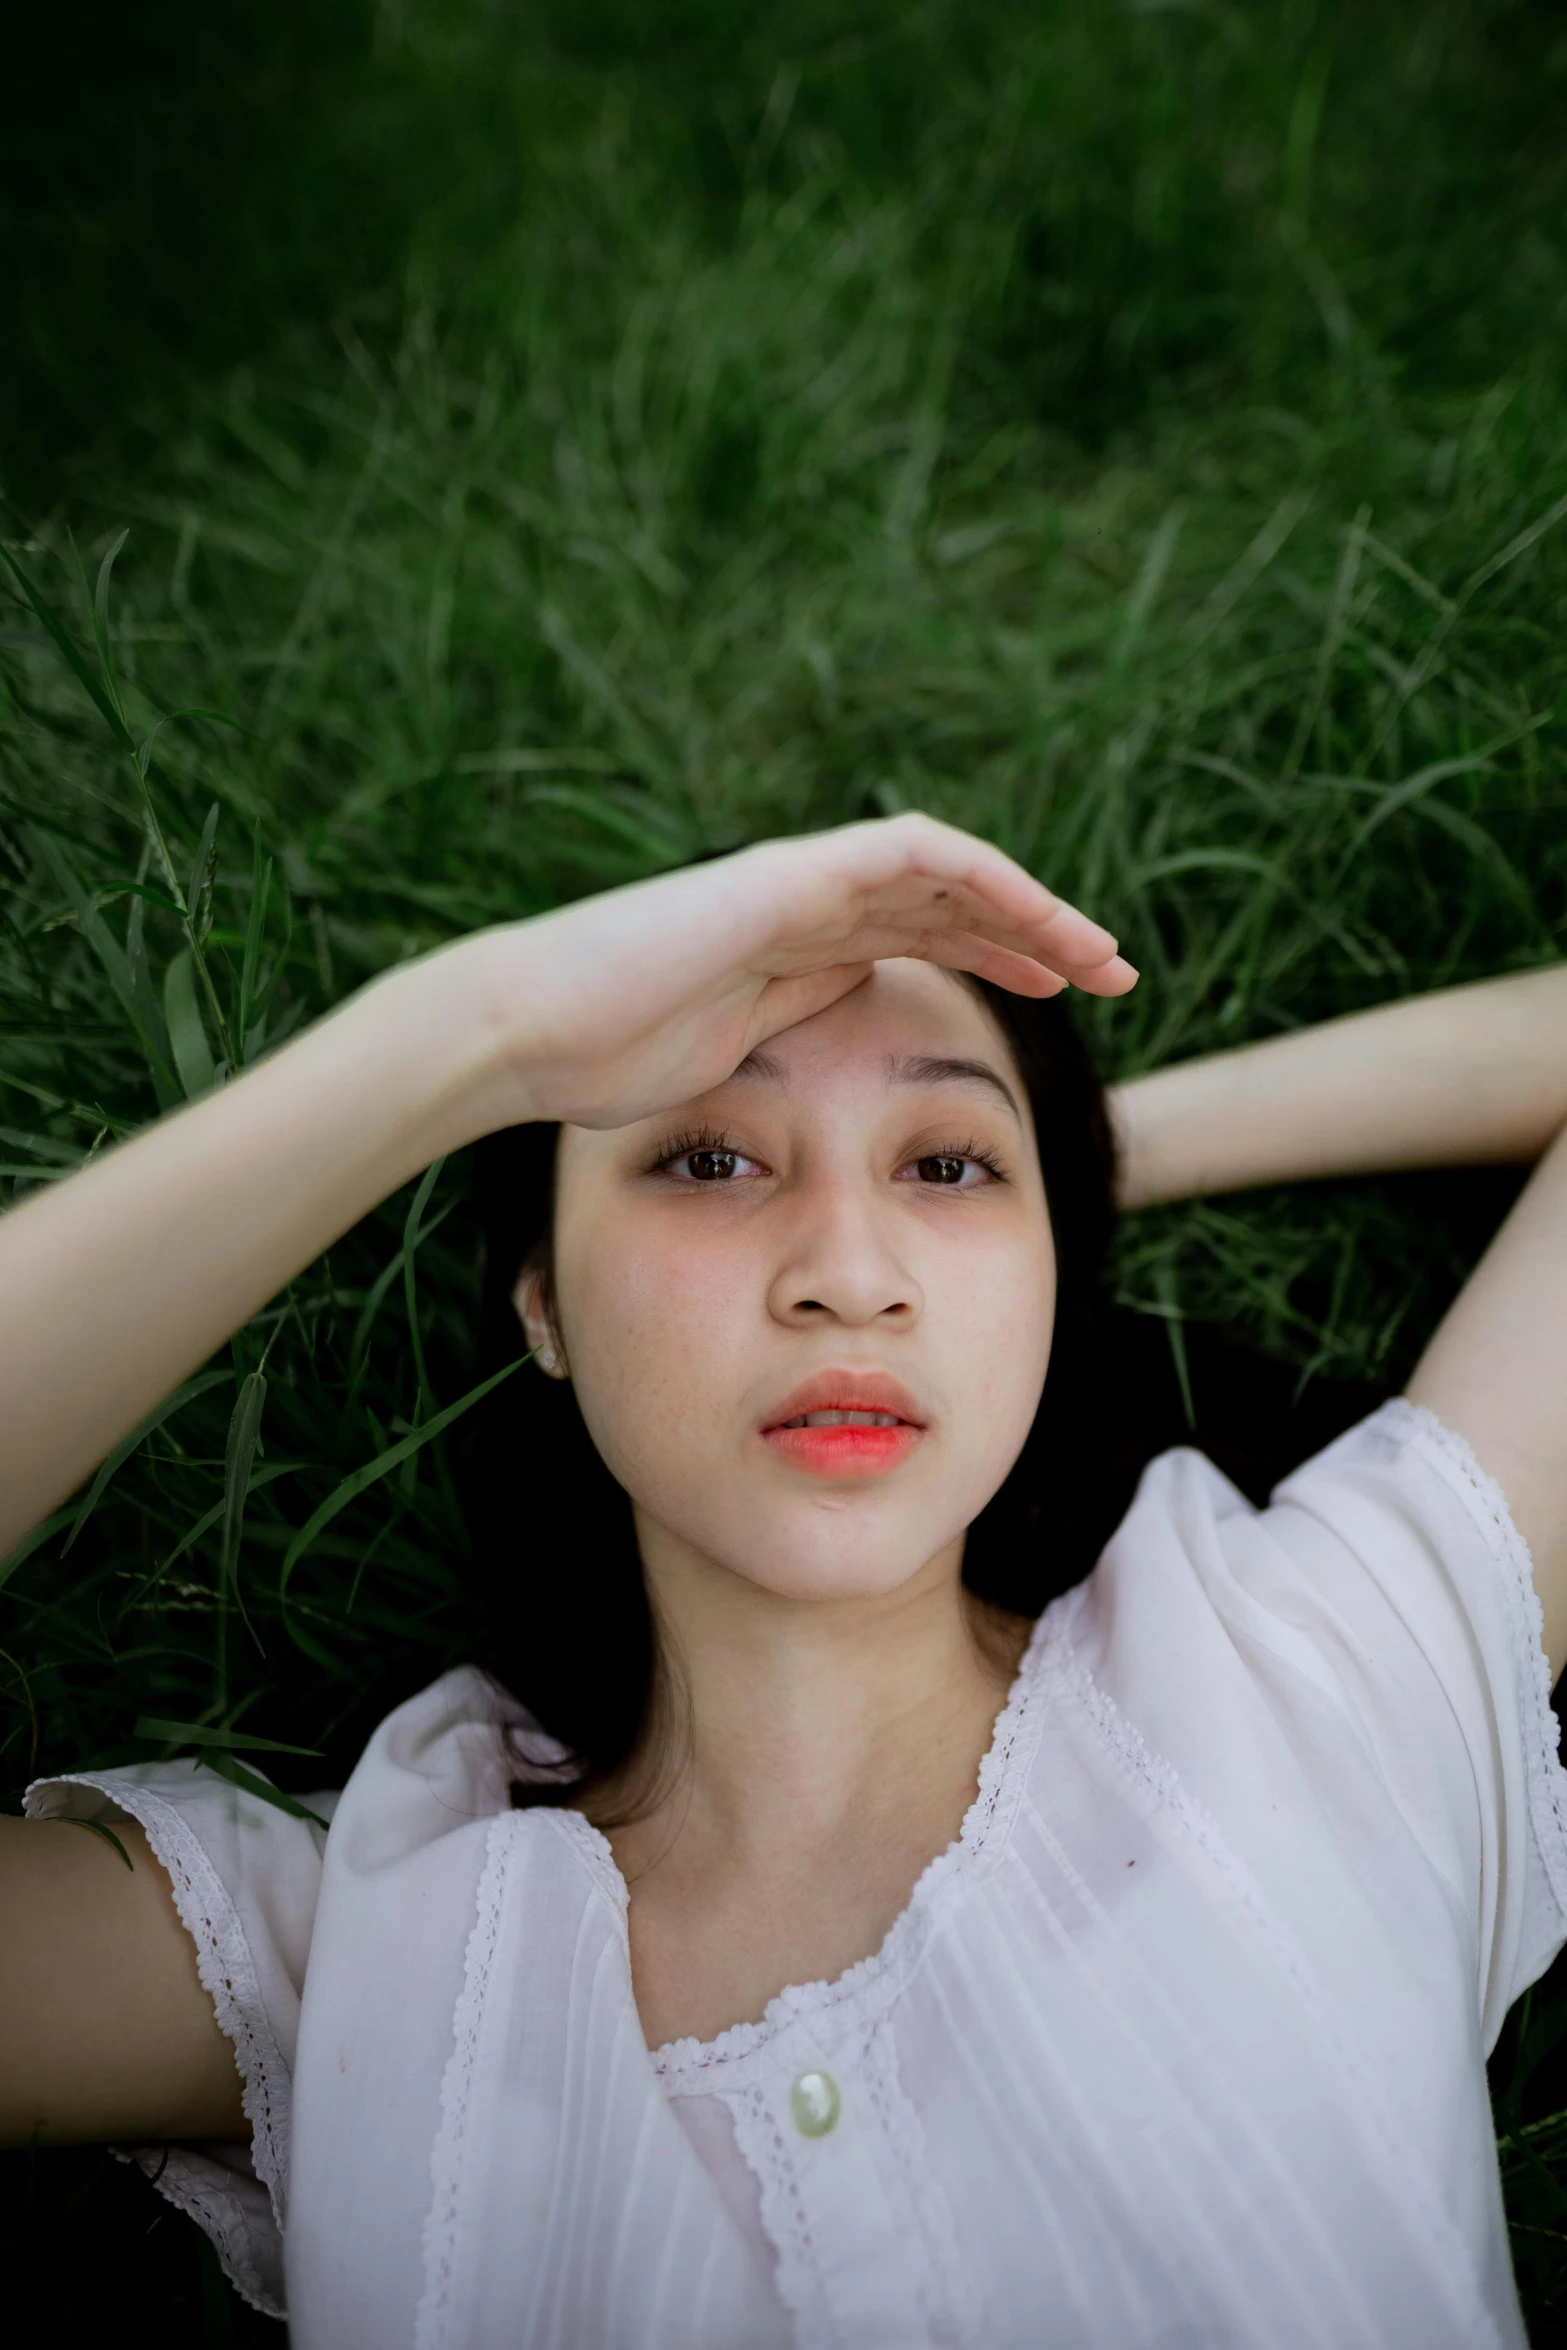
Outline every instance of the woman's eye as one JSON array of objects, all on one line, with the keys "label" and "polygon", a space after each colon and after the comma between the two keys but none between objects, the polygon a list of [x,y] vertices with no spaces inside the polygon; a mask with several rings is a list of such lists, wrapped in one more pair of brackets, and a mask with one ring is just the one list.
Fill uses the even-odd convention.
[{"label": "woman's eye", "polygon": [[994,1170],[982,1160],[966,1155],[944,1153],[925,1155],[910,1163],[903,1173],[924,1184],[953,1189],[971,1189],[985,1186],[996,1179]]},{"label": "woman's eye", "polygon": [[724,1183],[742,1175],[763,1173],[760,1166],[735,1150],[724,1148],[698,1148],[683,1152],[665,1161],[662,1171],[678,1180],[701,1183]]}]

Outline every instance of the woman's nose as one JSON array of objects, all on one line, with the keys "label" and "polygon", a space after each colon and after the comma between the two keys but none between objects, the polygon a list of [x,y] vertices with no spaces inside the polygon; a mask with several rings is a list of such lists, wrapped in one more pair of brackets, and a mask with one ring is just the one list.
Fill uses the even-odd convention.
[{"label": "woman's nose", "polygon": [[777,1320],[798,1325],[827,1318],[857,1328],[887,1318],[900,1325],[915,1320],[923,1303],[922,1289],[872,1204],[813,1189],[813,1196],[798,1201],[796,1220],[770,1286],[769,1309]]}]

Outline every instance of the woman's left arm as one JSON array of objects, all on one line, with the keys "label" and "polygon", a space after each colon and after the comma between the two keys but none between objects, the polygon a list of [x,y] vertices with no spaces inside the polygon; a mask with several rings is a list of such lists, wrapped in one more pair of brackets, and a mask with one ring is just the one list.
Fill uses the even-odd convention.
[{"label": "woman's left arm", "polygon": [[1120,1204],[1126,1208],[1269,1183],[1425,1166],[1539,1161],[1529,1182],[1422,1355],[1406,1392],[1469,1442],[1482,1466],[1499,1480],[1532,1555],[1554,1675],[1567,1660],[1567,969],[1566,965],[1404,1000],[1239,1050],[1167,1068],[1114,1089],[1110,1106],[1124,1157]]}]

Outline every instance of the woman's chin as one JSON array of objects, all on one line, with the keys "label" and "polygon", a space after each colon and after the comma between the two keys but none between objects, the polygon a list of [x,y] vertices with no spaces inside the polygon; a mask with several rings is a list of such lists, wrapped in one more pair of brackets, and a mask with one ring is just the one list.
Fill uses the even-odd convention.
[{"label": "woman's chin", "polygon": [[719,1516],[708,1510],[673,1530],[638,1513],[642,1549],[655,1585],[673,1550],[726,1572],[741,1583],[781,1599],[805,1602],[875,1601],[900,1591],[948,1550],[954,1575],[961,1563],[962,1517],[932,1551],[931,1527],[941,1528],[943,1514],[928,1506],[888,1506],[868,1507],[866,1490],[839,1486],[814,1493],[804,1505],[770,1507],[755,1501]]},{"label": "woman's chin", "polygon": [[801,1602],[872,1602],[890,1597],[910,1584],[930,1562],[915,1552],[869,1560],[860,1555],[852,1560],[780,1561],[774,1572],[759,1571],[751,1564],[736,1570],[747,1582],[780,1598]]}]

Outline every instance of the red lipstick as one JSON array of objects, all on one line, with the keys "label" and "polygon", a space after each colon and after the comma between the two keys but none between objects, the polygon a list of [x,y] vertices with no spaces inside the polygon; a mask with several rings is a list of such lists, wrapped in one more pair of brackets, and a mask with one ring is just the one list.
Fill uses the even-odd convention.
[{"label": "red lipstick", "polygon": [[912,1397],[900,1383],[882,1374],[858,1372],[826,1372],[798,1386],[768,1418],[761,1430],[764,1441],[783,1459],[806,1473],[833,1479],[863,1478],[880,1474],[902,1463],[916,1448],[926,1426]]}]

